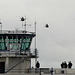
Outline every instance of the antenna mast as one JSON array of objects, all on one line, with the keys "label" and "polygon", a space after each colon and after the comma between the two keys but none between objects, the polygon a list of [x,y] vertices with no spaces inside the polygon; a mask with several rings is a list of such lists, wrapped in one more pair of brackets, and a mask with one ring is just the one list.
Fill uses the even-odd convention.
[{"label": "antenna mast", "polygon": [[24,24],[25,28],[25,33],[26,31],[26,15],[25,18],[25,26]]},{"label": "antenna mast", "polygon": [[1,34],[2,32],[2,22],[0,20],[1,30]]},{"label": "antenna mast", "polygon": [[[26,34],[26,15],[24,19],[24,17],[21,18],[22,23],[22,27],[23,26],[25,27],[25,32]],[[23,21],[25,21],[25,24],[23,25]]]}]

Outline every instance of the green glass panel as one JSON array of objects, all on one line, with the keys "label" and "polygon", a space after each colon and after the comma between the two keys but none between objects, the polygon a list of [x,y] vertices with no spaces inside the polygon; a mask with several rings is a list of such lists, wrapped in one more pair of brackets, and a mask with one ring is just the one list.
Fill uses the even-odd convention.
[{"label": "green glass panel", "polygon": [[3,42],[4,42],[3,38],[2,41]]},{"label": "green glass panel", "polygon": [[[5,39],[6,44],[7,43],[7,39]],[[9,43],[9,38],[8,41]]]},{"label": "green glass panel", "polygon": [[13,39],[9,39],[11,40],[8,42],[13,43]]},{"label": "green glass panel", "polygon": [[19,49],[18,48],[18,45],[15,45],[15,50]]},{"label": "green glass panel", "polygon": [[23,48],[25,51],[25,42]]},{"label": "green glass panel", "polygon": [[27,38],[26,48],[30,47],[29,46],[30,40],[30,38]]},{"label": "green glass panel", "polygon": [[5,47],[4,43],[2,43],[2,44],[2,48],[4,51]]},{"label": "green glass panel", "polygon": [[22,41],[25,42],[25,39]]},{"label": "green glass panel", "polygon": [[30,47],[29,46],[29,43],[26,43],[26,48]]},{"label": "green glass panel", "polygon": [[19,47],[21,48],[21,44]]},{"label": "green glass panel", "polygon": [[16,39],[14,39],[14,43],[16,43]]},{"label": "green glass panel", "polygon": [[1,44],[2,46],[2,50],[6,49],[5,48],[4,41],[5,40],[1,39],[2,40]]},{"label": "green glass panel", "polygon": [[20,39],[20,44],[22,40],[23,39]]},{"label": "green glass panel", "polygon": [[22,50],[25,50],[25,45],[26,44],[22,43]]},{"label": "green glass panel", "polygon": [[27,38],[27,42],[30,42],[30,38]]}]

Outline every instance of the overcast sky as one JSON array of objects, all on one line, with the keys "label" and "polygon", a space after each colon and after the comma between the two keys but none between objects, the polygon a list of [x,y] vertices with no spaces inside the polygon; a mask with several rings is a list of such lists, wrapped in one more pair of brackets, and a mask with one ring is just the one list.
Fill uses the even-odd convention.
[{"label": "overcast sky", "polygon": [[[20,20],[20,18],[25,16],[27,17],[27,23],[32,24],[31,28],[32,27],[34,30],[34,24],[36,18],[37,24],[37,48],[39,51],[39,58],[38,60],[40,61],[41,67],[52,67],[59,68],[62,61],[68,61],[66,62],[72,61],[73,65],[73,68],[75,68],[75,0],[0,0],[0,21],[1,21],[3,25],[3,29],[16,29],[14,28],[22,29],[22,24]],[[45,28],[45,24],[49,24],[49,29]],[[26,28],[30,30],[30,28],[28,27]]]}]

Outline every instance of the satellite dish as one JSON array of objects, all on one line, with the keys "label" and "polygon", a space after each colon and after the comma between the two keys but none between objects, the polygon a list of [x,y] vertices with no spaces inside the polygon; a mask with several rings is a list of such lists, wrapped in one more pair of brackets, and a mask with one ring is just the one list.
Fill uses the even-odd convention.
[{"label": "satellite dish", "polygon": [[47,24],[44,26],[47,28],[50,26]]}]

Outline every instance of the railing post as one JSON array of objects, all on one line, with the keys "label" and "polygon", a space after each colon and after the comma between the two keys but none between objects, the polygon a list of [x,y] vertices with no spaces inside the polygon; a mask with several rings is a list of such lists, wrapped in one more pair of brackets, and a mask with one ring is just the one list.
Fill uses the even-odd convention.
[{"label": "railing post", "polygon": [[40,75],[41,75],[41,67],[40,69]]}]

